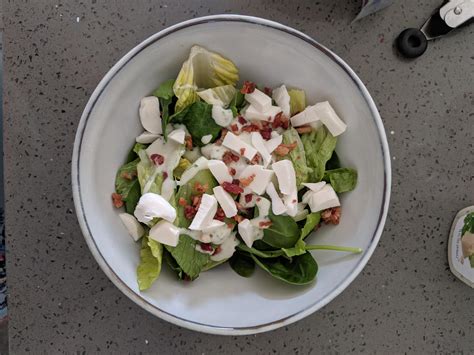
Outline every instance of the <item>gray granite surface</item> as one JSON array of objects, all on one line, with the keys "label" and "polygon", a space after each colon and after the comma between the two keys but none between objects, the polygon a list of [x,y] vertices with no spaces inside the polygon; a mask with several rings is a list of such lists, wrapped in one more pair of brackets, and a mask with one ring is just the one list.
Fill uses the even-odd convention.
[{"label": "gray granite surface", "polygon": [[[71,1],[24,0],[4,2],[5,96],[5,164],[10,330],[10,350],[16,354],[31,352],[37,353],[82,352],[189,354],[362,352],[394,353],[447,352],[471,352],[474,348],[473,291],[450,274],[446,256],[448,231],[456,211],[474,203],[473,26],[431,44],[423,57],[410,62],[399,59],[392,47],[393,40],[403,28],[420,26],[440,0],[399,1],[382,12],[351,25],[360,4],[357,0],[293,1],[232,1],[214,0],[192,1]],[[189,18],[216,13],[240,13],[264,17],[290,25],[312,36],[335,51],[355,69],[375,99],[386,127],[393,160],[393,181],[391,207],[384,234],[369,264],[349,288],[322,310],[293,325],[257,336],[227,337],[201,334],[174,326],[152,316],[123,296],[98,267],[86,246],[74,214],[70,183],[70,164],[75,131],[83,108],[98,81],[123,54],[148,36],[170,25]]]}]

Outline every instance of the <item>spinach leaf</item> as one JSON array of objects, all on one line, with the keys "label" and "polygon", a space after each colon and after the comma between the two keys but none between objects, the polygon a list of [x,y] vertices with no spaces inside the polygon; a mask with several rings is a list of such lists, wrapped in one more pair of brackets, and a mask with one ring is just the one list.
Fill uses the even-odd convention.
[{"label": "spinach leaf", "polygon": [[286,256],[291,258],[292,257],[306,253],[306,244],[303,239],[299,239],[293,248],[282,248],[282,250]]},{"label": "spinach leaf", "polygon": [[269,214],[269,218],[272,222],[271,226],[265,229],[264,230],[264,234],[263,241],[268,244],[276,248],[290,248],[294,246],[300,236],[300,230],[292,217],[279,215],[274,215],[271,211]]},{"label": "spinach leaf", "polygon": [[303,187],[301,184],[308,181],[308,176],[311,171],[307,164],[306,160],[306,156],[304,147],[300,137],[297,131],[293,128],[290,128],[283,133],[283,144],[292,144],[296,142],[297,146],[287,156],[280,158],[290,160],[294,166],[296,178],[296,183],[299,190]]},{"label": "spinach leaf", "polygon": [[305,239],[316,227],[319,224],[321,217],[320,211],[315,213],[311,213],[306,217],[306,221],[304,226],[301,230],[301,234],[300,239]]},{"label": "spinach leaf", "polygon": [[462,234],[460,235],[463,235],[468,232],[473,233],[474,233],[474,212],[470,212],[472,213],[467,214],[464,219],[464,225],[462,229]]},{"label": "spinach leaf", "polygon": [[249,256],[245,254],[241,253],[234,253],[234,255],[230,258],[229,263],[232,269],[239,275],[243,277],[250,277],[254,273],[255,267],[255,263],[253,259]]},{"label": "spinach leaf", "polygon": [[327,161],[325,169],[328,170],[332,170],[336,169],[341,168],[341,166],[339,158],[336,152],[337,151],[334,151],[330,159]]},{"label": "spinach leaf", "polygon": [[173,247],[166,245],[165,246],[168,251],[185,274],[189,276],[192,279],[196,278],[203,269],[205,265],[209,262],[209,255],[200,252],[195,249],[197,241],[193,239],[187,235],[180,235],[178,245],[175,247]]},{"label": "spinach leaf", "polygon": [[253,243],[252,247],[258,250],[262,251],[275,250],[275,248],[266,243],[262,240],[257,240]]},{"label": "spinach leaf", "polygon": [[308,181],[315,182],[321,181],[324,175],[325,167],[327,162],[331,157],[336,146],[337,138],[332,136],[324,126],[319,129],[310,133],[304,134],[301,136],[306,156],[306,160],[308,167],[312,169],[308,177]]},{"label": "spinach leaf", "polygon": [[330,183],[333,188],[337,193],[341,193],[350,191],[354,189],[357,183],[357,171],[353,169],[347,168],[340,168],[338,169],[325,171],[324,175],[323,180]]},{"label": "spinach leaf", "polygon": [[255,247],[250,248],[246,245],[242,243],[240,243],[237,247],[238,250],[249,253],[262,258],[273,258],[278,257],[284,255],[283,251],[281,249],[277,250],[267,250],[265,251],[254,248]]},{"label": "spinach leaf", "polygon": [[140,186],[138,182],[137,175],[137,166],[141,159],[136,159],[133,161],[127,163],[121,167],[119,169],[116,175],[115,184],[115,188],[116,192],[122,196],[122,199],[125,203],[126,211],[132,214],[136,206],[140,197]]},{"label": "spinach leaf", "polygon": [[163,249],[161,244],[145,236],[142,239],[142,243],[140,253],[140,263],[137,268],[137,279],[140,291],[147,290],[158,277],[161,271]]},{"label": "spinach leaf", "polygon": [[212,117],[212,106],[202,101],[197,101],[182,111],[177,113],[171,117],[172,122],[183,123],[186,127],[191,135],[193,140],[193,145],[198,146],[202,146],[204,145],[201,140],[204,136],[208,135],[212,136],[211,142],[213,142],[220,134],[222,127],[216,124],[216,123]]},{"label": "spinach leaf", "polygon": [[163,259],[167,264],[170,268],[171,270],[175,272],[178,278],[182,280],[185,279],[186,275],[176,261],[172,256],[167,250],[168,249],[164,248],[163,253]]},{"label": "spinach leaf", "polygon": [[125,206],[126,212],[133,215],[133,214],[141,196],[141,190],[140,185],[138,179],[135,179],[132,184],[125,198],[122,198],[125,203]]},{"label": "spinach leaf", "polygon": [[311,283],[315,278],[318,270],[318,266],[315,260],[309,252],[307,252],[301,255],[295,256],[290,260],[282,257],[277,258],[261,259],[251,254],[251,256],[257,265],[274,277],[289,284],[302,285]]},{"label": "spinach leaf", "polygon": [[169,107],[172,103],[174,94],[173,90],[174,80],[173,78],[162,83],[153,93],[154,96],[158,97],[160,104],[162,113],[162,123],[163,135],[166,141],[167,135],[166,128],[169,122]]},{"label": "spinach leaf", "polygon": [[217,261],[209,260],[207,264],[203,267],[202,272],[204,272],[214,268],[228,261],[228,259],[224,259],[224,260]]}]

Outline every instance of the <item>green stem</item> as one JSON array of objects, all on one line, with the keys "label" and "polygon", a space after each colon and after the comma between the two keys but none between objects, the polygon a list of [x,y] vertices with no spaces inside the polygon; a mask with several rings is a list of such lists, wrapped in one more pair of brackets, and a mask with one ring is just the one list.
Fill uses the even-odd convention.
[{"label": "green stem", "polygon": [[362,252],[363,251],[361,248],[347,247],[340,246],[324,245],[306,245],[305,248],[307,250],[331,250],[344,252],[355,253],[357,254]]}]

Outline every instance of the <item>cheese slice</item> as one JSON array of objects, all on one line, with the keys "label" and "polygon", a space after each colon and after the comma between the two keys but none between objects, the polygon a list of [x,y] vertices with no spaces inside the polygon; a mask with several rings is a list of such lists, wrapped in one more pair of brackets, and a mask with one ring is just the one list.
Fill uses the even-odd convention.
[{"label": "cheese slice", "polygon": [[272,97],[276,104],[281,108],[283,113],[286,117],[290,117],[290,97],[288,93],[287,89],[285,85],[283,85],[273,90],[272,95]]},{"label": "cheese slice", "polygon": [[296,177],[294,168],[292,162],[289,160],[284,159],[279,161],[272,164],[272,168],[276,175],[277,176],[279,188],[282,193],[286,195],[290,195],[295,191],[297,191],[296,184]]},{"label": "cheese slice", "polygon": [[282,142],[282,135],[280,135],[276,132],[272,132],[272,138],[264,143],[267,151],[271,154]]},{"label": "cheese slice", "polygon": [[280,107],[276,106],[272,106],[268,109],[262,112],[252,105],[251,105],[242,110],[241,113],[245,119],[250,120],[248,121],[255,120],[266,121],[271,122],[278,113],[282,111]]},{"label": "cheese slice", "polygon": [[140,120],[144,129],[151,133],[156,134],[162,134],[162,125],[160,113],[160,107],[158,98],[154,96],[150,96],[148,97],[144,97],[140,102],[139,110],[139,114]]},{"label": "cheese slice", "polygon": [[223,140],[222,145],[230,149],[236,153],[248,159],[248,160],[252,160],[258,151],[250,145],[241,140],[239,137],[230,132],[228,132]]},{"label": "cheese slice", "polygon": [[264,165],[264,167],[267,167],[271,161],[271,155],[267,150],[265,144],[265,142],[262,136],[259,132],[252,132],[251,135],[251,141],[253,146],[259,153],[262,157]]},{"label": "cheese slice", "polygon": [[211,195],[207,194],[203,194],[198,210],[189,228],[189,229],[194,230],[201,230],[205,227],[210,224],[214,217],[217,211],[217,201],[215,197]]},{"label": "cheese slice", "polygon": [[167,137],[172,140],[180,144],[184,144],[186,132],[185,133],[184,129],[178,128],[180,129],[176,129],[170,132]]},{"label": "cheese slice", "polygon": [[209,160],[208,163],[208,167],[211,172],[217,181],[221,184],[224,182],[229,182],[230,184],[233,180],[232,176],[230,175],[229,170],[225,163],[219,160]]},{"label": "cheese slice", "polygon": [[327,101],[316,104],[314,107],[314,110],[316,115],[327,128],[331,134],[335,137],[341,134],[346,130],[347,126],[339,117],[331,106],[328,101]]},{"label": "cheese slice", "polygon": [[312,193],[311,197],[308,204],[310,208],[313,213],[321,211],[326,209],[340,206],[340,202],[336,193],[330,184],[326,184],[320,191]]},{"label": "cheese slice", "polygon": [[267,95],[261,91],[257,89],[255,89],[252,93],[246,94],[245,93],[245,98],[247,102],[249,102],[251,106],[253,106],[256,110],[260,112],[264,112],[268,110],[272,105],[272,99]]},{"label": "cheese slice", "polygon": [[237,213],[237,208],[235,202],[230,194],[224,190],[221,186],[218,186],[213,189],[214,195],[225,214],[228,218],[235,216]]},{"label": "cheese slice", "polygon": [[151,228],[149,232],[149,237],[154,240],[160,243],[174,247],[178,246],[180,232],[179,228],[167,221],[163,220],[160,221]]},{"label": "cheese slice", "polygon": [[272,211],[274,215],[280,215],[286,212],[287,208],[286,207],[275,188],[274,184],[271,181],[266,188],[266,192],[271,199],[272,206]]},{"label": "cheese slice", "polygon": [[239,177],[240,179],[247,178],[254,176],[252,182],[247,186],[250,190],[259,195],[263,194],[266,188],[270,182],[272,178],[274,173],[272,170],[266,169],[259,165],[248,165],[242,172]]}]

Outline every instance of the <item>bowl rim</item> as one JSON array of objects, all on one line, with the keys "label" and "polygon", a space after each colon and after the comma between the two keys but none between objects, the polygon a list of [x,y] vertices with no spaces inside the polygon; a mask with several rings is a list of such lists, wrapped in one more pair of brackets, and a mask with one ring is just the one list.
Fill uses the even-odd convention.
[{"label": "bowl rim", "polygon": [[[200,17],[175,24],[152,35],[133,48],[120,59],[106,74],[93,92],[83,112],[76,132],[71,165],[72,190],[75,208],[79,224],[87,244],[96,261],[107,276],[128,298],[144,309],[156,316],[173,324],[193,330],[212,334],[225,335],[247,335],[270,331],[295,322],[313,313],[326,305],[342,292],[360,273],[372,255],[382,234],[388,211],[391,189],[391,164],[388,144],[383,124],[375,103],[363,83],[355,73],[341,58],[309,36],[288,26],[269,20],[257,17],[232,14],[223,14]],[[377,225],[375,229],[369,246],[356,266],[348,276],[321,300],[303,310],[275,321],[248,327],[227,327],[211,325],[185,319],[164,311],[147,301],[129,287],[115,272],[108,264],[95,242],[88,224],[82,199],[79,173],[80,158],[83,138],[89,117],[102,93],[117,73],[134,57],[147,47],[157,41],[180,30],[194,26],[212,22],[238,22],[267,27],[284,32],[304,41],[323,53],[339,66],[352,80],[364,98],[370,110],[377,129],[384,162],[384,191]]]}]

